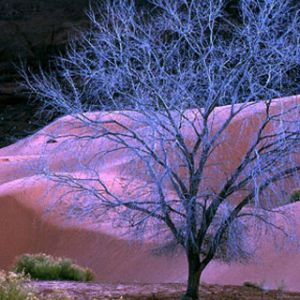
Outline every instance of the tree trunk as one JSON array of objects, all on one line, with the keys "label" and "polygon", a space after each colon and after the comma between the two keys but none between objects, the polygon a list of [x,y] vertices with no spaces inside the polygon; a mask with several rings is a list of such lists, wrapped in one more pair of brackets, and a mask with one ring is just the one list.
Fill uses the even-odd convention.
[{"label": "tree trunk", "polygon": [[199,290],[201,271],[200,260],[199,255],[198,253],[191,250],[192,251],[187,251],[188,269],[188,280],[186,293],[181,297],[181,300],[199,300]]}]

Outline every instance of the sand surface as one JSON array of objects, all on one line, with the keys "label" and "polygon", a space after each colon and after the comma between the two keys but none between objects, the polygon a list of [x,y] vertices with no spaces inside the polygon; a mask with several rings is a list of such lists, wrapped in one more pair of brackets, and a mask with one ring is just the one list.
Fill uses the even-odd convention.
[{"label": "sand surface", "polygon": [[[98,282],[119,283],[183,283],[186,279],[186,262],[183,250],[172,253],[158,253],[154,250],[159,246],[150,239],[146,239],[142,242],[124,234],[124,230],[111,223],[108,218],[115,218],[115,215],[100,215],[97,222],[88,218],[83,221],[68,209],[68,203],[74,200],[66,188],[57,188],[47,176],[48,169],[66,175],[86,177],[90,176],[89,161],[107,149],[115,146],[114,142],[93,141],[85,140],[73,141],[72,137],[93,134],[93,129],[86,130],[81,124],[70,117],[65,117],[49,125],[34,135],[5,148],[0,149],[0,235],[1,239],[0,258],[0,268],[7,269],[11,266],[16,256],[25,253],[36,253],[43,252],[53,255],[71,257],[78,263],[92,268],[96,273]],[[242,284],[246,281],[262,283],[269,288],[276,288],[282,285],[289,290],[300,291],[300,252],[293,246],[284,247],[280,251],[278,246],[287,243],[281,235],[276,235],[276,247],[273,235],[265,233],[257,243],[257,252],[255,257],[246,264],[236,263],[227,264],[213,261],[204,272],[203,279],[206,283],[221,284]],[[211,162],[222,160],[221,173],[213,166],[207,172],[215,177],[206,183],[217,187],[239,161],[249,145],[249,141],[263,117],[264,108],[261,103],[246,109],[233,123],[225,133],[222,144],[215,152]],[[117,194],[122,185],[123,178],[130,178],[134,186],[148,179],[144,177],[142,167],[125,151],[113,152],[104,159],[99,156],[101,163],[95,170],[105,176],[107,183]],[[291,216],[295,236],[300,237],[300,203],[294,203],[281,208]],[[108,118],[116,118],[142,134],[151,134],[144,122],[128,120],[122,114],[114,113],[104,116]],[[274,112],[300,102],[299,96],[274,101]],[[228,113],[228,107],[217,109],[214,115],[213,125],[216,129]],[[187,139],[193,141],[188,125],[183,129]],[[101,114],[95,113],[88,116],[97,119]],[[132,164],[139,171],[132,173]],[[195,118],[194,111],[186,112]],[[278,224],[282,224],[282,218],[278,216]]]}]

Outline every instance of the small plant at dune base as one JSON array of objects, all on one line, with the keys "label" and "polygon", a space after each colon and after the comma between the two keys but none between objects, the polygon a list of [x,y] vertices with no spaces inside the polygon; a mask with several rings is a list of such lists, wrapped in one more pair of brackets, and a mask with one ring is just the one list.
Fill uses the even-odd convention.
[{"label": "small plant at dune base", "polygon": [[290,195],[289,202],[292,203],[300,200],[300,189],[294,189],[291,193]]},{"label": "small plant at dune base", "polygon": [[283,293],[286,289],[286,285],[284,281],[285,280],[281,280],[278,286],[277,287],[277,291],[280,292],[278,293],[282,295]]},{"label": "small plant at dune base", "polygon": [[24,283],[28,282],[29,278],[28,276],[24,276],[24,274],[17,274],[12,272],[6,273],[2,271],[0,271],[0,300],[38,300],[38,298],[33,293],[31,288],[27,283],[25,287]]},{"label": "small plant at dune base", "polygon": [[34,279],[45,280],[60,280],[83,281],[85,282],[94,280],[94,273],[90,269],[79,266],[74,264],[72,260],[64,258],[59,258],[53,257],[49,255],[43,254],[38,254],[34,255],[28,254],[24,254],[17,259],[15,265],[13,269],[14,272],[19,273],[23,272],[27,275]]}]

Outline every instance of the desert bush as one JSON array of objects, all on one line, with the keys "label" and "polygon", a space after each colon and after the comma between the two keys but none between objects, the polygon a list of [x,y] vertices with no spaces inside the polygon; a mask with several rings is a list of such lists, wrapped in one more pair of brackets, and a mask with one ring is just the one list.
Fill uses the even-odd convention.
[{"label": "desert bush", "polygon": [[291,192],[290,196],[289,200],[291,200],[288,202],[295,202],[300,200],[300,189],[295,189]]},{"label": "desert bush", "polygon": [[92,281],[94,278],[94,273],[90,269],[79,266],[74,264],[72,260],[64,258],[57,258],[49,255],[43,254],[39,254],[33,255],[29,254],[25,254],[17,258],[15,265],[13,269],[16,273],[24,272],[24,274],[29,275],[34,279],[45,280],[60,280],[83,281]]},{"label": "desert bush", "polygon": [[29,279],[29,277],[28,276],[24,276],[24,274],[18,274],[11,272],[7,273],[0,271],[0,300],[38,300],[38,298],[33,293],[31,288],[28,284],[24,285]]}]

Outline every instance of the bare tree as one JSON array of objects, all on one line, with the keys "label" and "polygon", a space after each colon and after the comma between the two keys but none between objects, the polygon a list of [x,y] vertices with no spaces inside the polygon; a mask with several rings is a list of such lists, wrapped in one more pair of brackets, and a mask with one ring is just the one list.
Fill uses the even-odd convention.
[{"label": "bare tree", "polygon": [[[111,210],[117,213],[120,223],[138,231],[166,228],[174,240],[185,249],[188,263],[188,287],[183,299],[197,299],[201,274],[212,258],[236,259],[247,256],[247,221],[252,220],[258,224],[282,231],[272,220],[272,212],[278,211],[279,199],[284,199],[283,190],[297,181],[300,165],[295,158],[300,146],[300,127],[298,100],[287,102],[270,100],[283,95],[290,89],[295,92],[290,74],[299,66],[299,15],[289,9],[289,1],[275,0],[240,0],[237,10],[243,23],[235,24],[227,20],[223,10],[224,0],[151,0],[152,12],[138,11],[133,1],[118,0],[110,2],[107,6],[90,9],[88,14],[91,24],[90,30],[81,34],[81,39],[71,42],[66,56],[55,59],[52,73],[31,74],[23,70],[26,86],[43,104],[46,111],[71,115],[76,124],[88,130],[78,135],[72,131],[63,135],[69,141],[84,141],[93,146],[100,140],[103,147],[97,148],[96,154],[88,160],[78,153],[79,162],[90,176],[83,178],[70,174],[53,172],[50,167],[46,173],[53,180],[68,187],[80,196],[92,199],[82,212],[86,216]],[[120,172],[117,190],[101,173],[102,160],[112,159],[116,155],[126,155],[130,161],[124,177]],[[242,145],[240,150],[225,145],[235,124],[239,124],[241,134],[235,136],[235,146]],[[247,114],[259,106],[259,113]],[[95,114],[87,113],[99,109],[103,112]],[[245,118],[242,123],[235,122],[240,118]],[[228,156],[222,155],[225,146]],[[232,160],[224,161],[231,156]]]}]

